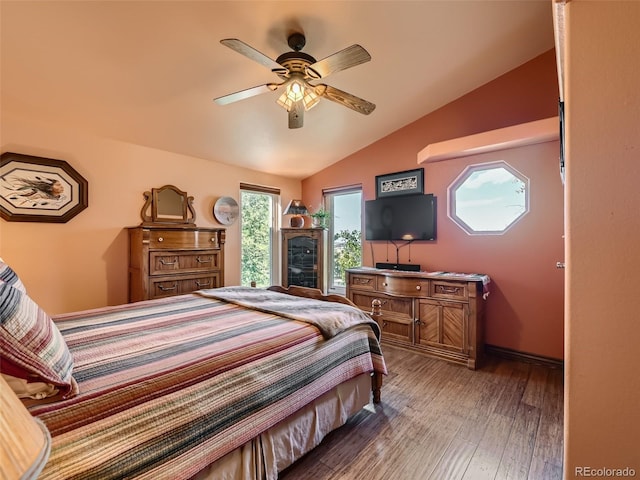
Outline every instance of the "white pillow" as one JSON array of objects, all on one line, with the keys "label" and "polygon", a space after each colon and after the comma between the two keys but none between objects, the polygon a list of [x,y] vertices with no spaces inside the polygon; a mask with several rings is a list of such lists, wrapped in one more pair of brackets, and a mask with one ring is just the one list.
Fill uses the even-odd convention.
[{"label": "white pillow", "polygon": [[28,382],[24,379],[1,373],[2,377],[18,397],[19,398],[24,398],[41,399],[52,396],[57,394],[59,390],[54,385],[42,382]]}]

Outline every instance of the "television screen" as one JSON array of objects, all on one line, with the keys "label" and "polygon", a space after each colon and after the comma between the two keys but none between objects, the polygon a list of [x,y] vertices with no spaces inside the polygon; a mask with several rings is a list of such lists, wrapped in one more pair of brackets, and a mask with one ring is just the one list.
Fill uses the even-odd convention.
[{"label": "television screen", "polygon": [[436,197],[432,194],[385,197],[365,202],[365,240],[388,240],[407,241],[414,240],[431,241],[436,239]]}]

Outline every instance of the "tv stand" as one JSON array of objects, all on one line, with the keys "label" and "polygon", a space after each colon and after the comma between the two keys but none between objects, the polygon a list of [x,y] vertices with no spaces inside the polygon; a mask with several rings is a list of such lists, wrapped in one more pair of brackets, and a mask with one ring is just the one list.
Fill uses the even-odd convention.
[{"label": "tv stand", "polygon": [[414,264],[392,263],[386,263],[378,262],[375,267],[379,269],[384,269],[402,271],[411,271],[418,272],[421,268],[419,264]]},{"label": "tv stand", "polygon": [[362,267],[346,270],[347,298],[366,313],[372,313],[372,301],[378,300],[381,307],[380,314],[373,316],[382,330],[382,342],[406,348],[475,369],[481,366],[484,344],[483,338],[485,305],[482,276],[437,272],[409,272],[382,270]]}]

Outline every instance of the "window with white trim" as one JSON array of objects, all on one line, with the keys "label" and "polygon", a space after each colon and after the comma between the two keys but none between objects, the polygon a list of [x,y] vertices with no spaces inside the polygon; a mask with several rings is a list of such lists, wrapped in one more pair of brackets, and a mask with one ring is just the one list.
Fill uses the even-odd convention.
[{"label": "window with white trim", "polygon": [[266,287],[280,283],[280,279],[278,238],[280,202],[280,190],[274,188],[241,183],[240,188],[241,254],[241,285],[248,286]]},{"label": "window with white trim", "polygon": [[329,260],[328,264],[328,290],[333,293],[345,293],[346,289],[345,278],[345,269],[361,266],[362,258],[362,190],[360,186],[323,190],[324,204],[330,215],[328,225],[328,256]]},{"label": "window with white trim", "polygon": [[471,235],[494,235],[503,234],[525,215],[529,210],[529,179],[504,161],[488,163],[468,166],[448,188],[448,215],[457,225]]}]

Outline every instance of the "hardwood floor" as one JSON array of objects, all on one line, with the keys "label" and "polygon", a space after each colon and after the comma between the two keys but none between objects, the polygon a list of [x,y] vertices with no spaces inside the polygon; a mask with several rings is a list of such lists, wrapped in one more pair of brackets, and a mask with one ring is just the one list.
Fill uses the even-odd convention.
[{"label": "hardwood floor", "polygon": [[481,370],[475,371],[386,345],[384,349],[389,374],[384,380],[381,403],[374,406],[375,412],[364,410],[355,415],[346,425],[327,436],[318,447],[280,474],[279,480],[332,480],[336,479],[399,480],[451,480],[514,479],[545,480],[562,479],[563,443],[563,375],[561,369],[490,357]]}]

